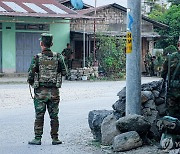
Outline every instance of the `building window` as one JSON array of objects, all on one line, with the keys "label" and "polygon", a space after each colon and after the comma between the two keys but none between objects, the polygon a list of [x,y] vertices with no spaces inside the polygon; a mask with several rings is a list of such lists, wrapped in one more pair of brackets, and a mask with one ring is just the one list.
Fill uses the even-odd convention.
[{"label": "building window", "polygon": [[47,24],[29,24],[17,23],[16,26],[16,30],[35,30],[40,31],[38,30],[43,31],[49,31],[49,25]]},{"label": "building window", "polygon": [[0,29],[2,29],[2,23],[0,23]]}]

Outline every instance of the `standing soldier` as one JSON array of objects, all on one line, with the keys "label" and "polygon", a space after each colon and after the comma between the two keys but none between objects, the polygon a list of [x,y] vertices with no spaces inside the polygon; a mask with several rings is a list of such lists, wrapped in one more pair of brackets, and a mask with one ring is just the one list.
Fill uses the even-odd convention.
[{"label": "standing soldier", "polygon": [[179,114],[180,108],[180,39],[178,42],[178,51],[167,56],[167,60],[165,62],[163,66],[163,70],[161,75],[164,80],[168,79],[167,80],[168,85],[167,98],[167,103],[168,111],[169,115],[174,116],[172,117],[180,118],[180,112]]},{"label": "standing soldier", "polygon": [[151,65],[152,61],[152,56],[150,52],[149,51],[148,49],[147,52],[145,56],[144,65],[145,63],[145,68],[147,75],[151,75],[151,67],[152,63]]},{"label": "standing soldier", "polygon": [[70,70],[72,67],[72,58],[73,52],[69,43],[67,43],[67,48],[66,48],[62,51],[62,55],[66,58],[65,59],[66,64]]},{"label": "standing soldier", "polygon": [[32,141],[28,142],[28,144],[37,145],[41,145],[41,140],[43,132],[44,118],[46,106],[51,120],[50,122],[51,128],[51,132],[52,144],[54,145],[63,143],[58,139],[59,119],[58,121],[59,103],[59,88],[61,87],[62,75],[65,75],[65,66],[63,62],[63,60],[60,54],[51,51],[50,47],[54,44],[52,42],[53,38],[54,37],[50,34],[44,33],[42,35],[41,33],[40,43],[40,47],[41,45],[42,52],[36,55],[32,60],[30,67],[28,71],[28,78],[27,82],[34,88],[34,94],[35,94],[34,98],[35,116],[35,120],[34,127],[35,137]]}]

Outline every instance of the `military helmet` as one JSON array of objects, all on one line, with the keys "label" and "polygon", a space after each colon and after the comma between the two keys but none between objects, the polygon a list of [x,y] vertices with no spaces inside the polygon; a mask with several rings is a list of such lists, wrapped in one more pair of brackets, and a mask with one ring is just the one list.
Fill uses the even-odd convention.
[{"label": "military helmet", "polygon": [[53,35],[48,33],[43,33],[42,32],[41,37],[39,40],[46,44],[51,44],[53,39]]}]

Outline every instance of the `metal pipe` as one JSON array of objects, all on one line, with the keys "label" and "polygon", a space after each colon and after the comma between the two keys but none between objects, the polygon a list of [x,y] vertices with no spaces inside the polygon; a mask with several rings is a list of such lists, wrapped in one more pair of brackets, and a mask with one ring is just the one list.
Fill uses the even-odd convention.
[{"label": "metal pipe", "polygon": [[83,39],[83,67],[85,67],[85,26],[84,24],[84,28]]}]

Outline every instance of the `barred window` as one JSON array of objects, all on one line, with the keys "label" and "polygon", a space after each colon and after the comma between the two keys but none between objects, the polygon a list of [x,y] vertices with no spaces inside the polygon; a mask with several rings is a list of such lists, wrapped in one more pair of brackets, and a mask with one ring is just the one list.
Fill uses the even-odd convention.
[{"label": "barred window", "polygon": [[49,24],[28,24],[20,23],[16,23],[16,30],[36,30],[34,31],[38,30],[37,31],[41,30],[42,31],[49,31]]}]

